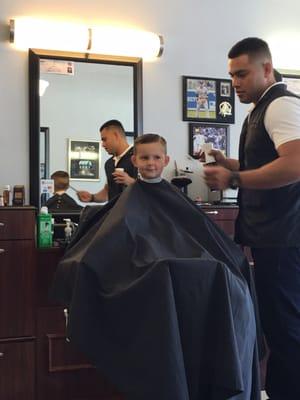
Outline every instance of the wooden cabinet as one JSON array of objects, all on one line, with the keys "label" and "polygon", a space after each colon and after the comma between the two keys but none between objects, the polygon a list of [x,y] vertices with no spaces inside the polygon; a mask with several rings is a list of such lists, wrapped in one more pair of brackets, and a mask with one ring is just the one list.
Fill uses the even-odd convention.
[{"label": "wooden cabinet", "polygon": [[[204,205],[206,206],[200,206],[203,211],[222,229],[234,240],[235,223],[238,213],[238,206],[233,205],[225,206],[224,205],[220,206],[210,205],[211,206]],[[250,248],[248,247],[242,247],[244,253],[249,261],[250,265],[253,265],[253,261]]]},{"label": "wooden cabinet", "polygon": [[18,340],[13,341],[0,341],[0,399],[7,400],[32,400],[35,398],[34,393],[35,365],[34,361],[35,357],[35,345],[34,341],[24,340],[25,341]]},{"label": "wooden cabinet", "polygon": [[237,216],[238,212],[238,207],[233,205],[227,206],[215,206],[200,206],[201,210],[202,210],[222,229],[231,237],[233,238],[234,234],[235,224],[235,220]]},{"label": "wooden cabinet", "polygon": [[123,400],[110,383],[88,362],[83,355],[74,348],[66,339],[66,331],[64,309],[60,306],[51,302],[48,298],[49,289],[58,263],[63,254],[63,250],[59,248],[51,249],[38,249],[38,267],[37,280],[38,284],[37,301],[37,397],[38,400],[106,400]]},{"label": "wooden cabinet", "polygon": [[0,207],[0,398],[7,400],[34,400],[35,345],[35,278],[36,274],[35,241],[35,209],[31,207]]}]

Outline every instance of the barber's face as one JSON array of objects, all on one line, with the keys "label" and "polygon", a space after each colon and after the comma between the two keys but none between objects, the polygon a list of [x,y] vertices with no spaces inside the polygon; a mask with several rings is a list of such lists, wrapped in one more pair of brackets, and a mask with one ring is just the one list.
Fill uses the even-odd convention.
[{"label": "barber's face", "polygon": [[267,80],[269,72],[272,68],[270,63],[261,61],[258,59],[252,59],[247,55],[242,55],[235,58],[229,59],[228,65],[229,67],[229,73],[232,78],[232,83],[237,95],[242,103],[249,103],[254,102],[255,104],[268,86],[268,82]]},{"label": "barber's face", "polygon": [[114,155],[116,153],[117,139],[117,135],[112,129],[108,128],[104,128],[100,133],[101,137],[102,147],[106,150],[108,154]]}]

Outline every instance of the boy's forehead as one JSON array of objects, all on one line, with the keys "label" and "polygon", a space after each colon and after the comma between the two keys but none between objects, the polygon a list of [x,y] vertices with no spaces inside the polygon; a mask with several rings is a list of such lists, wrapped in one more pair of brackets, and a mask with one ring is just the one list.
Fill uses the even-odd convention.
[{"label": "boy's forehead", "polygon": [[142,153],[154,151],[162,152],[160,151],[164,152],[164,146],[159,142],[151,142],[149,143],[140,143],[136,145],[136,152],[144,152]]}]

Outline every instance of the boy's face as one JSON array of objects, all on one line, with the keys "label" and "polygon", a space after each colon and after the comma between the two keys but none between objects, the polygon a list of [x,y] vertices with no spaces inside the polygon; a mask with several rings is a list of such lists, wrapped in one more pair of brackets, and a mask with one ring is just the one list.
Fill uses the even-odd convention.
[{"label": "boy's face", "polygon": [[139,144],[136,149],[136,154],[132,156],[132,161],[135,167],[137,167],[142,177],[146,179],[151,179],[155,178],[160,177],[164,167],[168,164],[169,160],[169,156],[166,155],[162,144],[158,142],[153,143]]}]

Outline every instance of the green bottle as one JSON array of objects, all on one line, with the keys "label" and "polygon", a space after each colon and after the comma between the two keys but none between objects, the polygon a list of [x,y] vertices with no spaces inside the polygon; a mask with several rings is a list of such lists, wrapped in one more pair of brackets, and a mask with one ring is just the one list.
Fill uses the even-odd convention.
[{"label": "green bottle", "polygon": [[47,248],[52,247],[53,242],[52,221],[52,215],[48,213],[48,208],[46,207],[42,207],[40,211],[40,213],[37,217],[37,223],[38,243],[38,247],[41,248]]}]

